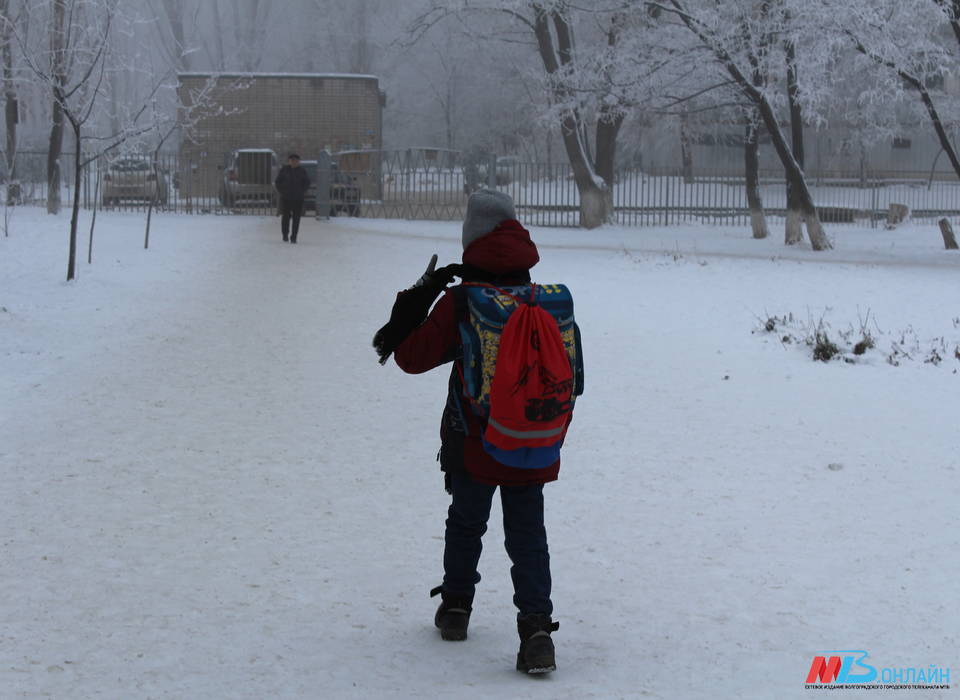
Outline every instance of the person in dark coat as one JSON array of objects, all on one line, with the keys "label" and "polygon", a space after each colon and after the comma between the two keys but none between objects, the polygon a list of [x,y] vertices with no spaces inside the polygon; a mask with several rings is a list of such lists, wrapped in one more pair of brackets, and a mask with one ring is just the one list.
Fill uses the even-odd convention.
[{"label": "person in dark coat", "polygon": [[[440,430],[441,444],[439,459],[452,500],[446,521],[443,584],[430,592],[443,598],[434,620],[444,640],[465,640],[477,582],[482,578],[477,569],[494,493],[499,487],[503,513],[506,550],[513,564],[511,571],[521,644],[516,669],[533,674],[555,670],[554,646],[550,635],[559,625],[552,620],[551,573],[544,519],[543,485],[558,478],[559,460],[545,469],[518,469],[501,464],[484,450],[481,437],[485,428],[482,419],[471,412],[464,397],[461,341],[458,326],[468,315],[457,286],[446,288],[456,274],[464,281],[484,282],[500,286],[521,285],[531,282],[529,271],[540,258],[528,231],[516,219],[511,197],[493,190],[480,190],[469,197],[462,235],[463,263],[434,270],[436,255],[414,288],[399,293],[389,322],[373,340],[383,363],[393,349],[396,363],[407,373],[422,373],[453,360]],[[440,299],[426,315],[434,299],[442,293]]]},{"label": "person in dark coat", "polygon": [[288,164],[281,168],[274,183],[280,198],[281,218],[281,229],[283,241],[297,242],[300,221],[304,206],[304,200],[311,183],[308,174],[300,165],[300,158],[298,154],[291,153],[288,158]]}]

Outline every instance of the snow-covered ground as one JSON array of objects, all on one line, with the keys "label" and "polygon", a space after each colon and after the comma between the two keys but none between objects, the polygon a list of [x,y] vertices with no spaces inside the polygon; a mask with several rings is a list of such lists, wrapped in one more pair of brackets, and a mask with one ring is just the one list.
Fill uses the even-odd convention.
[{"label": "snow-covered ground", "polygon": [[[275,217],[155,217],[150,251],[142,250],[142,216],[100,212],[92,266],[81,263],[79,281],[65,283],[67,218],[19,210],[0,246],[0,698],[554,698],[773,699],[810,697],[803,684],[815,654],[836,649],[866,649],[875,667],[949,667],[953,691],[902,691],[901,698],[952,697],[960,680],[960,573],[958,413],[960,406],[960,254],[946,252],[934,226],[884,231],[835,226],[836,250],[822,253],[749,238],[745,229],[701,227],[585,230],[533,229],[543,257],[535,278],[572,287],[585,345],[587,387],[565,449],[560,481],[546,487],[560,670],[540,680],[513,671],[517,642],[498,504],[487,536],[469,641],[444,644],[432,625],[447,500],[434,459],[446,371],[413,377],[377,364],[369,339],[386,317],[395,291],[417,279],[432,252],[449,262],[459,255],[459,226],[449,223],[305,220],[298,246],[281,243]],[[813,362],[808,348],[761,331],[767,317],[795,316],[794,333],[823,320],[835,338],[868,315],[877,346],[853,364]],[[905,337],[908,355],[895,367],[885,360]],[[939,365],[925,362],[934,348],[947,348]]]}]

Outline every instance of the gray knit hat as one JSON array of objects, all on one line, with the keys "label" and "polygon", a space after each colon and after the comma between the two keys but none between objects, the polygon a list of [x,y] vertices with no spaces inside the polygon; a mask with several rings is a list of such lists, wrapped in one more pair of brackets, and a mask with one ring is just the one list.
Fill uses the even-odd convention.
[{"label": "gray knit hat", "polygon": [[470,195],[462,230],[462,240],[464,251],[474,241],[489,233],[503,220],[516,218],[513,200],[507,194],[489,189],[481,189]]}]

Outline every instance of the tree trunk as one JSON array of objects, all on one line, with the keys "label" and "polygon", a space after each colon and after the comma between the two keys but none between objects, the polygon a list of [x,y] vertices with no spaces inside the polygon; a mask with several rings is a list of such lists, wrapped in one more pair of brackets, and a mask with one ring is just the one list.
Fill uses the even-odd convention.
[{"label": "tree trunk", "polygon": [[156,198],[156,194],[150,201],[148,205],[145,228],[144,245],[144,250],[149,249],[149,243],[152,215]]},{"label": "tree trunk", "polygon": [[949,250],[954,249],[960,249],[955,236],[951,225],[948,219],[944,218],[939,220],[939,225],[944,242],[945,249]]},{"label": "tree trunk", "polygon": [[170,24],[173,46],[171,53],[178,71],[189,71],[190,55],[186,50],[184,26],[183,5],[177,0],[163,0],[163,6]]},{"label": "tree trunk", "polygon": [[225,55],[223,37],[223,24],[221,18],[219,6],[220,0],[214,0],[210,3],[213,11],[214,23],[216,43],[217,54],[214,62],[216,71],[223,72],[225,68]]},{"label": "tree trunk", "polygon": [[623,122],[623,116],[612,116],[605,110],[599,117],[596,128],[596,172],[604,181],[608,188],[613,188],[615,177],[615,166],[616,150],[618,134]]},{"label": "tree trunk", "polygon": [[[597,174],[591,164],[582,132],[583,126],[579,113],[570,108],[561,117],[561,134],[580,197],[580,225],[586,228],[595,228],[607,222],[612,215],[612,191]],[[547,73],[553,76],[558,70],[561,63],[568,64],[572,59],[572,37],[571,30],[565,19],[557,12],[547,10],[535,4],[535,18],[534,29],[540,55]],[[558,101],[565,101],[568,96],[562,85],[554,88]],[[550,27],[551,20],[557,30],[559,54],[555,49]]]},{"label": "tree trunk", "polygon": [[861,188],[867,188],[867,151],[865,139],[861,137],[858,138],[859,154],[859,179]]},{"label": "tree trunk", "polygon": [[[454,127],[453,108],[455,96],[455,78],[448,75],[445,93],[445,98],[441,105],[443,113],[446,139],[446,148],[454,150]],[[454,76],[456,75],[454,70]]]},{"label": "tree trunk", "polygon": [[754,119],[750,118],[746,126],[744,155],[745,163],[746,196],[750,213],[753,238],[762,239],[769,237],[769,231],[764,213],[759,181],[759,127]]},{"label": "tree trunk", "polygon": [[[609,211],[612,219],[613,211],[613,190],[615,183],[616,154],[618,134],[625,118],[625,112],[611,104],[604,102],[600,109],[596,125],[596,157],[595,162],[597,174],[602,178],[610,193]],[[616,47],[619,41],[620,28],[625,20],[624,16],[618,13],[612,19],[607,32],[607,44],[612,50]],[[613,77],[605,70],[604,75],[608,87],[613,84]]]},{"label": "tree trunk", "polygon": [[788,205],[785,216],[785,245],[795,245],[803,242],[803,216],[797,202],[797,198],[793,193],[793,189],[788,178],[787,186],[788,196]]},{"label": "tree trunk", "polygon": [[683,113],[680,118],[680,134],[681,162],[682,176],[685,183],[690,185],[694,180],[693,171],[694,165],[691,140],[689,132],[689,127],[687,114]]},{"label": "tree trunk", "polygon": [[61,197],[60,188],[61,176],[60,157],[62,149],[63,129],[63,114],[59,103],[55,103],[53,107],[53,121],[48,149],[47,164],[47,211],[51,214],[59,214],[61,205]]},{"label": "tree trunk", "polygon": [[[245,40],[243,24],[243,19],[246,15],[242,13],[241,2],[238,0],[232,0],[227,4],[232,7],[233,15],[233,40],[234,61],[234,65],[238,65],[243,71],[248,72],[252,71],[250,47]],[[255,22],[255,18],[249,18],[251,22]],[[243,8],[248,12],[250,8]]]},{"label": "tree trunk", "polygon": [[576,133],[570,134],[564,129],[563,139],[574,173],[574,179],[580,198],[580,226],[590,229],[598,227],[609,221],[612,215],[612,188],[600,185],[595,178],[593,170],[580,150],[579,139]]},{"label": "tree trunk", "polygon": [[54,0],[51,33],[52,75],[54,82],[54,100],[52,112],[52,123],[48,148],[47,167],[47,211],[51,214],[58,214],[61,206],[60,185],[61,174],[60,163],[64,128],[63,99],[63,87],[66,82],[66,50],[65,21],[66,7],[65,0]]},{"label": "tree trunk", "polygon": [[949,6],[946,4],[946,0],[937,0],[943,5],[947,7],[950,24],[956,38],[960,43],[960,0],[950,0]]},{"label": "tree trunk", "polygon": [[919,90],[921,95],[921,99],[928,113],[941,146],[946,153],[956,174],[960,177],[960,161],[951,141],[947,134],[937,109],[929,93],[921,81],[917,81],[915,85]]},{"label": "tree trunk", "polygon": [[[802,110],[799,101],[799,91],[794,46],[792,42],[787,42],[786,47],[787,77],[787,91],[790,119],[792,150],[794,159],[802,170],[805,164]],[[803,217],[801,212],[802,208],[799,193],[793,185],[793,179],[788,176],[786,187],[787,210],[785,224],[785,244],[792,245],[800,243],[803,239]]]},{"label": "tree trunk", "polygon": [[366,74],[370,72],[370,42],[369,11],[366,0],[354,0],[355,6],[354,24],[352,28],[355,33],[355,48],[351,51],[353,58],[350,72],[361,74]]},{"label": "tree trunk", "polygon": [[93,202],[91,222],[89,231],[88,242],[88,265],[92,263],[92,254],[95,225],[99,203],[99,195],[101,182],[100,163],[98,159],[97,164],[97,176],[95,186]]},{"label": "tree trunk", "polygon": [[607,222],[611,210],[610,197],[611,191],[607,188],[601,188],[594,185],[585,189],[580,188],[580,226],[589,229],[596,228]]},{"label": "tree trunk", "polygon": [[807,230],[813,249],[818,251],[832,249],[832,244],[825,234],[810,192],[805,181],[804,173],[793,157],[771,107],[765,96],[759,94],[758,107],[773,144],[785,169],[787,178],[798,194],[801,216],[806,220]]},{"label": "tree trunk", "polygon": [[0,42],[2,42],[2,70],[5,100],[6,145],[5,152],[7,171],[7,183],[6,202],[8,206],[16,205],[20,197],[16,171],[17,133],[17,125],[19,120],[18,97],[13,74],[13,63],[12,38],[13,26],[9,11],[9,0],[0,0],[0,21],[4,22],[0,33]]},{"label": "tree trunk", "polygon": [[148,249],[152,217],[152,213],[158,198],[160,189],[159,185],[161,174],[159,171],[159,153],[166,138],[165,136],[158,144],[152,155],[152,165],[157,184],[154,194],[148,205],[145,229],[144,245],[144,249]]},{"label": "tree trunk", "polygon": [[[832,249],[833,245],[827,236],[821,222],[817,211],[808,192],[806,194],[806,203],[801,196],[801,213],[806,223],[807,231],[813,250],[818,251]],[[806,186],[804,182],[804,190]]]},{"label": "tree trunk", "polygon": [[[760,114],[755,106],[748,114],[746,127],[744,145],[746,194],[751,215],[752,234],[755,239],[765,239],[770,235],[764,213],[759,180],[759,148]],[[767,82],[758,53],[751,50],[747,55],[752,69],[750,77],[753,86],[758,90],[762,90]],[[766,17],[769,12],[769,2],[764,1],[759,8],[761,17]],[[769,41],[765,37],[760,44],[761,53],[767,53]],[[747,35],[751,34],[749,28],[744,26]]]},{"label": "tree trunk", "polygon": [[[6,152],[7,180],[8,184],[7,191],[7,205],[15,205],[19,200],[19,184],[16,171],[18,108],[17,94],[13,88],[9,87],[6,93],[5,115],[6,129]],[[13,83],[8,83],[9,86]]]},{"label": "tree trunk", "polygon": [[[596,128],[596,171],[606,186],[603,192],[605,210],[602,215],[606,218],[600,223],[613,223],[615,215],[613,198],[615,181],[615,169],[616,149],[618,134],[623,122],[623,115],[611,116],[605,110],[599,117]],[[581,222],[585,219],[592,220],[581,211]]]},{"label": "tree trunk", "polygon": [[75,278],[78,229],[78,222],[80,199],[79,195],[81,183],[81,145],[80,126],[79,122],[71,120],[75,138],[75,146],[74,165],[75,169],[74,180],[74,193],[71,219],[68,264],[67,279],[69,281]]}]

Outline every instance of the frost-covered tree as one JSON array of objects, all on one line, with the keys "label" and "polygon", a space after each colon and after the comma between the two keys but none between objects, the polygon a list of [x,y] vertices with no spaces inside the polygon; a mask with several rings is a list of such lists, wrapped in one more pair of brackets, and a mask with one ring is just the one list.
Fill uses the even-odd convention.
[{"label": "frost-covered tree", "polygon": [[402,25],[404,10],[385,0],[354,0],[348,4],[331,0],[312,0],[312,11],[317,31],[307,40],[311,52],[319,52],[330,69],[347,73],[370,74],[379,66],[384,45],[389,39],[385,29],[389,28],[394,32]]},{"label": "frost-covered tree", "polygon": [[[48,200],[53,197],[59,207],[59,157],[63,130],[68,124],[73,137],[74,155],[74,193],[70,229],[67,280],[74,279],[76,266],[77,230],[80,201],[79,192],[85,167],[100,156],[149,131],[150,124],[141,122],[165,77],[158,77],[140,105],[127,105],[118,132],[99,125],[109,124],[109,111],[107,107],[111,102],[109,73],[118,69],[111,56],[111,33],[118,21],[118,0],[52,0],[49,8],[51,40],[49,45],[34,52],[25,49],[23,58],[35,81],[49,90],[53,98],[53,118],[51,150],[47,157],[57,178],[52,180]],[[42,3],[31,2],[31,11],[43,10]],[[85,152],[86,142],[92,146]]]},{"label": "frost-covered tree", "polygon": [[[204,0],[197,6],[203,14],[197,17],[197,21],[202,23],[203,34],[198,43],[206,56],[212,71],[249,72],[260,70],[270,46],[268,39],[276,28],[274,24],[278,3],[267,0]],[[182,12],[186,9],[185,4],[172,10]],[[186,42],[186,32],[181,40]]]},{"label": "frost-covered tree", "polygon": [[69,122],[75,138],[75,161],[74,202],[71,220],[67,274],[69,281],[75,277],[78,218],[82,152],[82,128],[88,123],[103,92],[109,32],[116,8],[114,1],[101,4],[86,0],[52,0],[50,31],[50,46],[48,56],[26,54],[25,59],[36,78],[51,90],[53,101],[53,119],[48,157],[48,212],[58,213],[60,205],[60,156],[65,122]]},{"label": "frost-covered tree", "polygon": [[958,121],[952,116],[960,105],[940,89],[947,75],[956,75],[960,65],[960,4],[952,0],[850,0],[841,3],[837,0],[822,0],[824,6],[834,12],[844,37],[855,52],[852,61],[860,70],[872,74],[875,78],[861,89],[858,102],[891,110],[900,104],[909,103],[922,108],[954,170],[960,178],[960,158],[948,132]]},{"label": "frost-covered tree", "polygon": [[19,184],[17,178],[16,162],[18,149],[17,128],[19,120],[18,64],[15,60],[14,32],[17,27],[23,32],[23,22],[27,15],[23,4],[14,0],[0,0],[0,77],[4,101],[4,121],[6,130],[5,147],[5,158],[7,185],[6,204],[11,205],[19,200]]},{"label": "frost-covered tree", "polygon": [[779,115],[783,97],[779,81],[772,78],[782,74],[781,66],[786,66],[780,47],[770,41],[771,36],[782,36],[789,28],[782,4],[741,0],[719,3],[677,0],[662,2],[638,2],[637,5],[655,9],[665,18],[674,17],[708,52],[712,61],[721,67],[747,103],[754,107],[770,137],[798,203],[813,250],[824,250],[833,246],[824,231],[802,168],[782,130]]},{"label": "frost-covered tree", "polygon": [[167,63],[174,66],[179,71],[190,71],[193,67],[194,56],[198,51],[195,35],[198,27],[198,21],[201,7],[200,3],[192,3],[187,0],[145,0],[146,4],[145,8],[156,20],[153,36],[159,39],[159,47],[164,53]]},{"label": "frost-covered tree", "polygon": [[501,28],[496,37],[477,33],[474,40],[488,42],[498,39],[528,43],[539,58],[539,76],[546,95],[544,112],[558,127],[580,196],[580,221],[582,226],[593,229],[612,218],[612,193],[618,136],[629,106],[625,85],[636,79],[623,73],[631,67],[620,59],[620,40],[625,27],[638,20],[637,16],[624,12],[624,2],[598,0],[585,8],[563,0],[544,2],[509,0],[431,0],[429,9],[411,25],[411,36],[420,36],[445,19],[456,18],[468,27],[472,17],[493,14],[501,18]]}]

